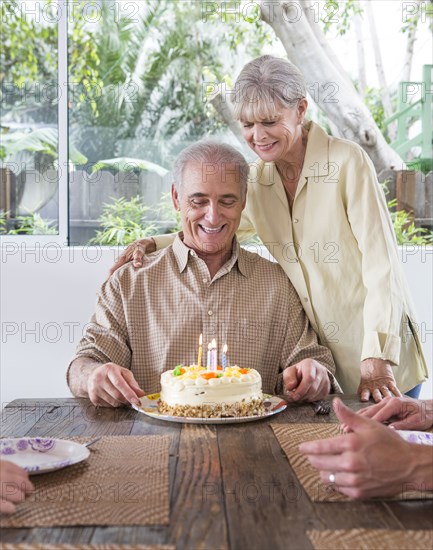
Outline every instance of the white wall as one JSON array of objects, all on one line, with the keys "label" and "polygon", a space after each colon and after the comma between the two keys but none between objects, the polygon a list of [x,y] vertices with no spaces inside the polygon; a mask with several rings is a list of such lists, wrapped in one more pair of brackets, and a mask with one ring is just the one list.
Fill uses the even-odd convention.
[{"label": "white wall", "polygon": [[[65,380],[66,367],[74,354],[75,346],[94,308],[97,290],[117,256],[118,248],[61,248],[53,244],[33,249],[27,244],[2,246],[0,261],[1,337],[0,359],[1,363],[1,401],[3,405],[16,398],[45,397],[65,397],[70,395]],[[433,363],[432,351],[433,345],[433,300],[432,291],[433,269],[433,248],[417,248],[410,246],[400,249],[403,266],[409,280],[420,323],[421,337],[430,369]],[[431,378],[423,387],[422,398],[433,397]]]}]

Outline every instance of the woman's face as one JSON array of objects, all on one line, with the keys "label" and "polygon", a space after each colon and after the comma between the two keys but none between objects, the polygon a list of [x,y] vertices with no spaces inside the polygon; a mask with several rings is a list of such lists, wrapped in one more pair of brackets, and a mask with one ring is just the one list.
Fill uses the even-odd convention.
[{"label": "woman's face", "polygon": [[307,105],[307,101],[301,98],[297,107],[293,108],[282,107],[275,118],[268,120],[240,120],[243,136],[251,148],[262,160],[266,162],[289,161],[294,150],[294,145],[298,143],[298,140],[302,140],[302,125]]}]

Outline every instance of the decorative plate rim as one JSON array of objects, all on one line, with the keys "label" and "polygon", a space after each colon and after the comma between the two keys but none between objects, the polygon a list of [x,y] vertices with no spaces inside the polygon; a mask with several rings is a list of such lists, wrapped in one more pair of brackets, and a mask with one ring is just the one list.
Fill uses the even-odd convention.
[{"label": "decorative plate rim", "polygon": [[[58,460],[49,462],[43,460],[43,457],[49,454],[51,449],[44,451],[38,451],[32,448],[32,453],[41,452],[41,462],[36,464],[18,464],[31,475],[46,473],[64,468],[65,467],[76,464],[87,459],[90,455],[90,450],[83,445],[77,442],[65,439],[44,437],[24,437],[14,438],[6,437],[0,439],[0,444],[4,445],[8,443],[11,445],[17,445],[22,442],[26,442],[30,445],[30,442],[51,442],[55,444],[66,445],[64,444],[75,446],[75,454],[71,455],[66,455]],[[16,463],[13,458],[19,454],[23,454],[29,451],[28,446],[23,449],[16,449],[13,454],[1,453],[0,459]]]}]

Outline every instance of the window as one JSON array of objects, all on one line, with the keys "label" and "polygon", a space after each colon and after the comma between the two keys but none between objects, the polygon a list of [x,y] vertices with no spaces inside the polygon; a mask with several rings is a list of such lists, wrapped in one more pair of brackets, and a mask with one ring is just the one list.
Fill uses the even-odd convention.
[{"label": "window", "polygon": [[6,69],[1,81],[2,103],[0,165],[1,185],[0,204],[2,241],[23,238],[74,245],[99,244],[125,244],[141,236],[176,230],[178,225],[169,194],[171,183],[169,171],[176,155],[190,143],[206,135],[215,135],[246,151],[223,123],[206,97],[220,82],[229,84],[228,76],[236,73],[245,60],[248,47],[253,55],[258,31],[246,22],[234,27],[230,21],[204,12],[204,3],[193,1],[154,0],[135,1],[116,0],[75,0],[67,3],[54,0],[5,0],[1,4],[2,35],[5,39],[0,61]]},{"label": "window", "polygon": [[5,0],[1,5],[2,47],[0,57],[2,106],[0,154],[0,220],[2,233],[27,236],[33,235],[46,236],[52,240],[66,239],[65,230],[61,236],[60,209],[60,180],[62,176],[62,165],[59,154],[59,115],[62,90],[59,84],[59,22],[57,4],[48,0],[41,2],[20,2]]}]

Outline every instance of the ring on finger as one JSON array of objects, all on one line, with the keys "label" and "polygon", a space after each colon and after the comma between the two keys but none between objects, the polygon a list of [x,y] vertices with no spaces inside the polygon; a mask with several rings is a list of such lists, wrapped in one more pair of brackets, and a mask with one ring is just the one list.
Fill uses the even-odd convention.
[{"label": "ring on finger", "polygon": [[328,480],[330,484],[335,484],[336,482],[336,473],[330,473],[328,477]]}]

